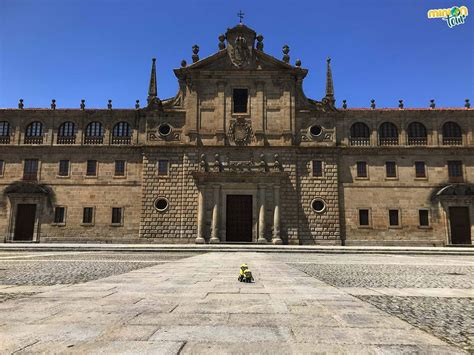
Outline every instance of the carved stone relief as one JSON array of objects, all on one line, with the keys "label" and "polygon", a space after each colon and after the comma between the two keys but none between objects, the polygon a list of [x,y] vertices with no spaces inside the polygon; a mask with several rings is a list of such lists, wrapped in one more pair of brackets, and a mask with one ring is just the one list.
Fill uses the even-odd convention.
[{"label": "carved stone relief", "polygon": [[238,119],[231,122],[229,128],[228,132],[228,136],[229,140],[233,142],[237,145],[248,145],[251,141],[253,136],[253,132],[250,121],[246,121],[245,119]]}]

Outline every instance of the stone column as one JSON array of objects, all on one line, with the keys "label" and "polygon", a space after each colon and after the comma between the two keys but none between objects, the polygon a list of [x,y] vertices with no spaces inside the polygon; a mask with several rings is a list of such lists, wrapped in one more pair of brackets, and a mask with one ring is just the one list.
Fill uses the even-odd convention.
[{"label": "stone column", "polygon": [[257,243],[262,244],[267,243],[267,239],[265,237],[265,229],[266,225],[265,216],[265,185],[259,185],[258,188],[258,194],[259,210],[258,231],[258,238]]},{"label": "stone column", "polygon": [[213,188],[213,200],[214,200],[212,216],[212,225],[210,243],[218,243],[220,242],[219,235],[219,219],[220,207],[219,209],[220,203],[219,205],[220,197],[220,185],[214,185]]},{"label": "stone column", "polygon": [[203,186],[198,186],[198,220],[197,233],[197,237],[195,242],[198,244],[203,244],[205,243],[204,234],[205,212],[205,202],[204,200],[205,190]]},{"label": "stone column", "polygon": [[255,128],[254,128],[256,132],[263,133],[264,129],[265,129],[264,124],[264,98],[263,94],[264,88],[264,83],[262,82],[257,82],[256,84],[256,88],[255,117]]},{"label": "stone column", "polygon": [[282,244],[282,240],[280,234],[280,208],[279,203],[280,205],[280,186],[276,185],[273,187],[274,199],[274,207],[273,226],[273,230],[272,243],[275,244]]}]

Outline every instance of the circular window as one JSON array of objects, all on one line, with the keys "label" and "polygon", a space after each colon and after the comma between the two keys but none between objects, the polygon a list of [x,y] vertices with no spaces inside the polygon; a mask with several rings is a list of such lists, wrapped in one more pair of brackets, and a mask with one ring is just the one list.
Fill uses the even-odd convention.
[{"label": "circular window", "polygon": [[322,130],[321,126],[317,125],[312,125],[309,130],[311,135],[314,137],[321,135],[322,131]]},{"label": "circular window", "polygon": [[166,136],[170,134],[172,130],[172,128],[169,124],[165,123],[163,124],[161,124],[158,128],[159,134],[162,136]]},{"label": "circular window", "polygon": [[315,199],[311,202],[311,206],[314,211],[318,213],[321,213],[325,211],[326,207],[326,203],[321,199]]},{"label": "circular window", "polygon": [[163,212],[167,210],[169,206],[169,204],[166,198],[164,198],[160,197],[155,200],[154,205],[157,210],[161,212]]}]

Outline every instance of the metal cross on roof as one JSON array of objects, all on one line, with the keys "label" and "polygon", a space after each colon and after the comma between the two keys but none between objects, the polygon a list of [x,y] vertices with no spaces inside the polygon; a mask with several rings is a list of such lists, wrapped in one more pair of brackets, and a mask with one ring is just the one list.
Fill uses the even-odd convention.
[{"label": "metal cross on roof", "polygon": [[245,14],[240,10],[238,14],[237,15],[240,19],[240,23],[242,23],[243,18]]}]

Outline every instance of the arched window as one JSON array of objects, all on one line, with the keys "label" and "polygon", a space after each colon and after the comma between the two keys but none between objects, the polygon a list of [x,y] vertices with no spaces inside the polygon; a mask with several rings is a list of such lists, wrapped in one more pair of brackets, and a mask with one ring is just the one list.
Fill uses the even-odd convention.
[{"label": "arched window", "polygon": [[392,123],[388,122],[385,122],[380,126],[379,131],[379,144],[382,145],[398,145],[398,130],[396,126]]},{"label": "arched window", "polygon": [[443,126],[442,130],[443,136],[443,145],[462,145],[462,132],[461,128],[457,123],[453,122],[446,122]]},{"label": "arched window", "polygon": [[30,123],[27,127],[26,132],[26,136],[29,137],[38,137],[43,135],[43,130],[42,123],[37,121]]},{"label": "arched window", "polygon": [[3,122],[0,122],[0,137],[9,136],[10,134],[10,127],[9,122],[5,121],[1,121]]},{"label": "arched window", "polygon": [[102,124],[99,122],[92,122],[88,124],[86,128],[86,136],[89,137],[102,137],[103,135],[103,131]]},{"label": "arched window", "polygon": [[0,144],[9,144],[10,142],[10,127],[9,122],[5,121],[1,121],[0,124]]},{"label": "arched window", "polygon": [[361,122],[356,122],[351,126],[350,131],[350,145],[355,146],[365,146],[370,145],[370,131],[369,127],[365,124]]},{"label": "arched window", "polygon": [[58,132],[57,143],[60,144],[75,144],[76,135],[75,134],[75,125],[73,122],[67,121],[60,125]]},{"label": "arched window", "polygon": [[25,134],[25,144],[42,144],[43,142],[43,126],[41,122],[35,121],[34,121],[27,126]]},{"label": "arched window", "polygon": [[75,132],[75,125],[73,122],[67,121],[69,122],[65,122],[59,127],[58,132],[58,136],[65,137],[69,137],[74,136]]},{"label": "arched window", "polygon": [[131,140],[132,131],[130,126],[129,123],[123,121],[118,123],[114,126],[112,133],[112,144],[130,144]]},{"label": "arched window", "polygon": [[99,122],[95,121],[88,124],[85,131],[84,143],[87,144],[103,144],[103,139],[104,133],[102,124]]},{"label": "arched window", "polygon": [[411,145],[426,145],[427,143],[427,132],[426,128],[422,123],[418,122],[414,122],[410,123],[407,130],[408,138],[408,144]]}]

